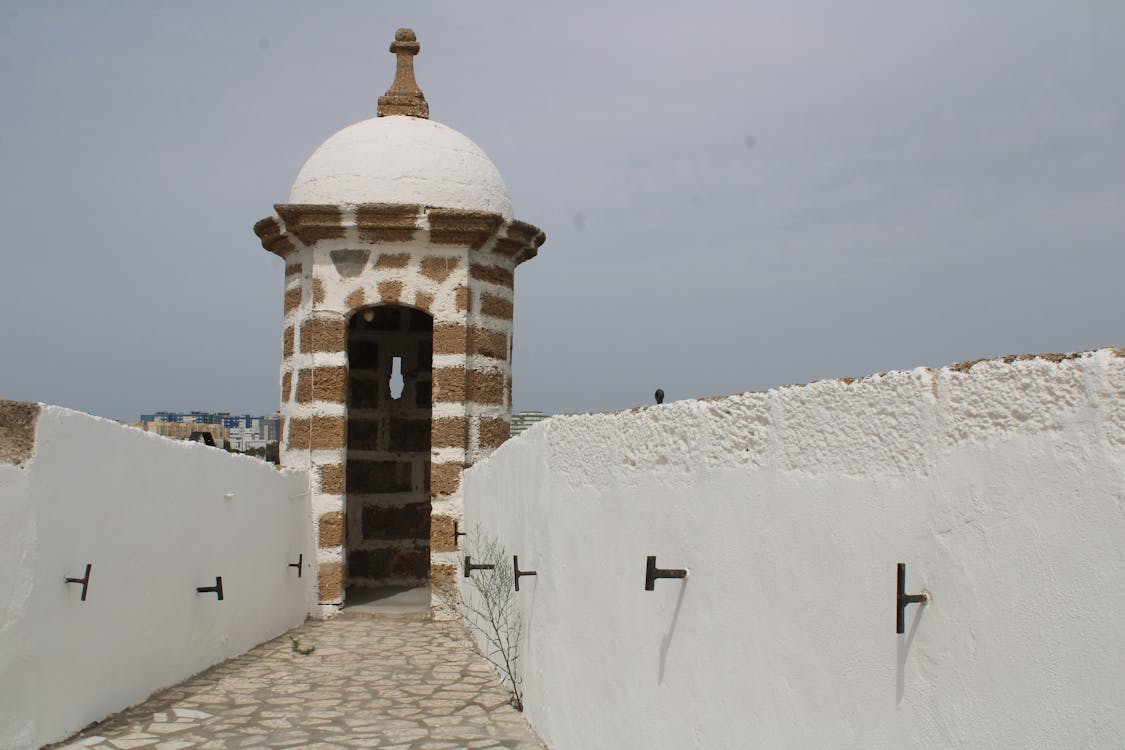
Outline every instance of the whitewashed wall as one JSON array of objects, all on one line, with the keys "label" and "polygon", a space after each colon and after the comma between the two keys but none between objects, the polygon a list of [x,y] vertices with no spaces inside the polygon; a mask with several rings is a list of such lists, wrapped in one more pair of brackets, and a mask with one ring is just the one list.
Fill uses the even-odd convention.
[{"label": "whitewashed wall", "polygon": [[[1105,350],[1057,362],[1042,359],[982,362],[965,371],[924,369],[612,413],[557,417],[535,426],[465,473],[465,527],[492,533],[538,577],[523,579],[518,599],[529,628],[522,659],[527,718],[553,750],[791,747],[898,748],[1121,747],[1125,721],[1125,350]],[[931,605],[908,607],[906,635],[895,635],[895,567],[906,562],[908,592],[931,591]],[[687,582],[659,580],[653,593],[643,591],[645,557],[652,553],[662,567],[690,567]]]},{"label": "whitewashed wall", "polygon": [[[301,623],[314,600],[309,585],[315,556],[310,531],[306,473],[280,472],[267,463],[193,443],[176,441],[62,408],[45,405],[38,416],[35,457],[20,466],[0,462],[0,748],[31,748],[62,739],[85,726]],[[86,603],[80,601],[80,586],[64,584],[65,576],[81,577],[87,562],[94,564]],[[224,602],[194,589],[213,584],[217,574],[223,576]],[[306,566],[301,580],[288,565],[303,552]]]}]

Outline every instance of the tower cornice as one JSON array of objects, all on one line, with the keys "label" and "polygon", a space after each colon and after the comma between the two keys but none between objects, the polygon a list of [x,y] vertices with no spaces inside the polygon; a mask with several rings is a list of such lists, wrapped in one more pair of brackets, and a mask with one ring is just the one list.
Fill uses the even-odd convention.
[{"label": "tower cornice", "polygon": [[275,204],[276,215],[265,218],[255,224],[254,229],[264,248],[284,259],[302,247],[311,247],[322,241],[349,239],[360,245],[426,240],[437,245],[457,245],[502,256],[517,265],[534,257],[545,240],[545,233],[527,222],[506,218],[499,213],[405,204],[368,203],[349,206],[322,204]]}]

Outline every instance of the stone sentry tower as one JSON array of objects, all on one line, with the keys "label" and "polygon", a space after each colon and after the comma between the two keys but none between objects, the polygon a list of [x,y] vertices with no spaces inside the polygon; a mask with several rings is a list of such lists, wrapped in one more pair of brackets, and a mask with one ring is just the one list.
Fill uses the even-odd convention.
[{"label": "stone sentry tower", "polygon": [[451,614],[456,602],[457,541],[453,523],[462,516],[461,476],[463,469],[491,452],[508,437],[511,408],[511,366],[514,269],[535,255],[545,236],[537,227],[514,219],[506,188],[496,168],[478,146],[456,131],[428,119],[429,107],[414,78],[413,57],[421,50],[413,31],[399,28],[390,49],[398,56],[395,80],[378,104],[378,116],[344,128],[324,142],[302,166],[285,204],[253,227],[266,249],[285,260],[283,356],[281,370],[281,464],[308,470],[318,552],[318,616],[330,616],[344,603],[349,588],[429,585],[438,616]]}]

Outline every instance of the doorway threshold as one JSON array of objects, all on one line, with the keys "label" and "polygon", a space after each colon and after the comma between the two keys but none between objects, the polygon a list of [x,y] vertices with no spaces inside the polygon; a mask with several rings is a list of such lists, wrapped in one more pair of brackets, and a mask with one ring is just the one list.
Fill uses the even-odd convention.
[{"label": "doorway threshold", "polygon": [[423,620],[431,619],[431,596],[429,587],[400,587],[387,586],[383,587],[349,587],[346,592],[345,604],[339,616],[370,617],[386,617]]}]

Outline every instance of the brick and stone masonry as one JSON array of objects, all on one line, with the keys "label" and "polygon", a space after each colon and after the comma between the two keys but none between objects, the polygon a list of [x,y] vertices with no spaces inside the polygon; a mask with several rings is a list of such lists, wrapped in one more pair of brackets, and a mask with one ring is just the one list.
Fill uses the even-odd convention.
[{"label": "brick and stone masonry", "polygon": [[[430,505],[429,484],[431,421],[432,318],[422,311],[397,305],[370,307],[351,317],[348,335],[349,387],[346,483],[347,491],[346,516],[347,581],[354,586],[427,586],[429,574]],[[395,382],[394,366],[397,359],[399,382]]]},{"label": "brick and stone masonry", "polygon": [[[413,78],[412,60],[419,48],[412,32],[400,29],[390,49],[399,57],[396,82],[380,101],[380,117],[345,128],[309,158],[287,202],[254,226],[264,247],[284,260],[281,464],[310,470],[310,488],[318,550],[319,616],[329,616],[344,603],[347,586],[431,584],[436,616],[450,615],[455,605],[458,544],[452,529],[461,516],[461,476],[463,469],[488,454],[507,438],[511,409],[511,362],[515,267],[534,256],[545,237],[536,227],[513,218],[499,174],[475,144],[444,126],[425,119],[429,110]],[[393,397],[390,373],[397,358],[402,379],[400,395]],[[464,185],[465,163],[477,158],[477,178]],[[395,155],[370,151],[384,140]],[[443,149],[450,163],[433,164]],[[418,152],[416,159],[402,154],[407,147]],[[367,176],[360,185],[355,175],[366,170]]]}]

